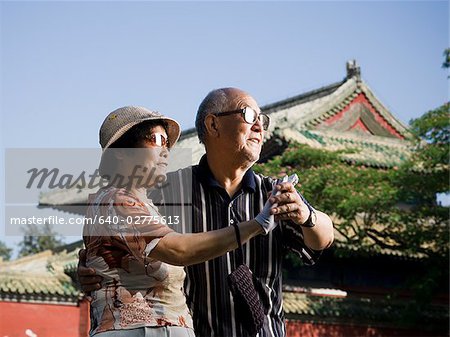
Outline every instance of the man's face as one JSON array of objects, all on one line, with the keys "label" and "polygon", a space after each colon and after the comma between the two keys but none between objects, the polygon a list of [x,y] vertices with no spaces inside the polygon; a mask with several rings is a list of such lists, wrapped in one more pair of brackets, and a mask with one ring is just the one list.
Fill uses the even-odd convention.
[{"label": "man's face", "polygon": [[[264,133],[261,121],[257,119],[256,123],[250,124],[245,121],[241,113],[238,113],[230,115],[217,117],[219,132],[218,142],[219,148],[223,150],[224,154],[224,158],[234,158],[244,165],[252,164],[258,160],[261,150]],[[228,95],[229,99],[229,104],[226,111],[231,111],[241,109],[247,107],[251,108],[259,114],[260,110],[255,100],[246,93],[237,90]]]}]

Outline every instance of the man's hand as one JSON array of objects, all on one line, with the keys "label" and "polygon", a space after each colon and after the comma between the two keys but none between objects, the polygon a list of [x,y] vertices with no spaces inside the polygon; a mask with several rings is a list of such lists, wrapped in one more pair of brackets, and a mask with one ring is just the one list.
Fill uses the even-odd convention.
[{"label": "man's hand", "polygon": [[297,224],[302,224],[306,222],[310,214],[310,211],[308,207],[297,192],[293,184],[289,182],[281,182],[274,187],[274,190],[281,192],[277,195],[272,195],[269,200],[273,204],[277,204],[277,207],[271,208],[271,214],[275,214],[275,220],[291,220]]},{"label": "man's hand", "polygon": [[[279,205],[271,209],[271,214],[275,214],[275,220],[290,220],[299,225],[304,224],[308,219],[310,215],[310,210],[300,195],[296,190],[293,183],[287,182],[280,182],[273,188],[280,193],[270,197],[271,202]],[[331,220],[328,215],[316,209],[315,211],[316,217],[316,226],[309,228],[302,227],[302,232],[304,236],[304,241],[307,246],[315,250],[322,250],[329,247],[332,243],[334,239],[333,225]]]},{"label": "man's hand", "polygon": [[79,252],[79,258],[77,272],[78,277],[82,290],[86,293],[87,297],[91,291],[97,290],[101,288],[102,277],[96,274],[94,269],[86,267],[86,249],[81,249]]}]

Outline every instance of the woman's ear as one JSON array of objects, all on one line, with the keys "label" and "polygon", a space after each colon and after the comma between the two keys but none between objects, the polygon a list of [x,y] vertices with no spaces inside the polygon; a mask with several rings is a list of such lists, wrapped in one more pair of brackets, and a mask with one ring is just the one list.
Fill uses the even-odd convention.
[{"label": "woman's ear", "polygon": [[113,151],[113,155],[114,159],[119,160],[124,160],[122,159],[126,156],[125,155],[122,149],[115,148]]},{"label": "woman's ear", "polygon": [[207,135],[209,135],[215,137],[219,135],[217,120],[216,116],[210,114],[206,116],[204,122],[206,130]]}]

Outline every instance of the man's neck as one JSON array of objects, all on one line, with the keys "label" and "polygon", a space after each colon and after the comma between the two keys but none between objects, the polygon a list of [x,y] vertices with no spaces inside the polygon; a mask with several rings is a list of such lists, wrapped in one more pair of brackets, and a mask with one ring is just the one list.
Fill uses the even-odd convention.
[{"label": "man's neck", "polygon": [[252,165],[244,165],[242,166],[234,165],[231,163],[224,163],[223,159],[216,158],[213,156],[207,156],[208,165],[214,177],[219,184],[221,186],[225,189],[229,196],[231,197],[240,189],[242,182],[244,176],[246,172]]}]

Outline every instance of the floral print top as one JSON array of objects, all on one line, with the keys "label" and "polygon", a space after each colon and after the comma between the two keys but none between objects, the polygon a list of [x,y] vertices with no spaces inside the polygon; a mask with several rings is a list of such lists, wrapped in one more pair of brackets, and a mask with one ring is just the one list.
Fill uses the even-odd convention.
[{"label": "floral print top", "polygon": [[192,319],[187,307],[183,286],[185,275],[184,268],[167,264],[147,257],[162,237],[174,231],[161,222],[157,208],[150,201],[144,202],[124,189],[110,187],[99,190],[96,194],[89,195],[89,203],[86,215],[86,223],[82,233],[87,252],[87,266],[95,269],[97,274],[103,277],[102,288],[91,293],[91,336],[104,331],[120,330],[154,326],[179,326],[193,328]]}]

